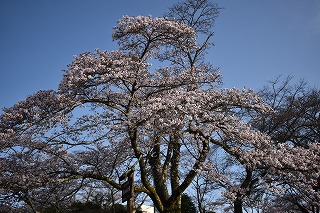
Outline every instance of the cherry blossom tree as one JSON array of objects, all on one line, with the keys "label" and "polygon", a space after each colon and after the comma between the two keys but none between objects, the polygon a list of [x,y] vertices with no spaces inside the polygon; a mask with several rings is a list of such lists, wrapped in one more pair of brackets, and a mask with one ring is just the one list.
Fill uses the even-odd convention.
[{"label": "cherry blossom tree", "polygon": [[[225,153],[231,161],[238,162],[246,172],[260,164],[259,159],[266,158],[264,153],[271,153],[272,141],[269,137],[252,128],[241,112],[267,112],[271,109],[253,90],[241,89],[219,89],[220,72],[205,60],[206,51],[212,44],[213,33],[211,29],[219,10],[217,6],[206,0],[189,0],[172,6],[165,18],[153,18],[152,16],[122,17],[114,28],[113,39],[118,42],[119,49],[115,51],[107,51],[97,50],[83,53],[76,57],[65,72],[57,91],[40,91],[4,111],[0,118],[1,165],[6,165],[1,168],[1,191],[21,196],[16,200],[25,202],[36,212],[40,208],[33,202],[42,203],[36,198],[40,191],[49,189],[50,184],[58,189],[71,185],[61,198],[76,195],[86,183],[102,181],[120,190],[119,176],[129,170],[135,170],[135,191],[146,194],[153,202],[159,212],[181,212],[181,196],[200,172],[217,166],[206,161],[211,149],[217,147]],[[227,193],[230,198],[246,190],[246,185],[239,190],[229,187]],[[217,173],[212,172],[211,177],[212,181],[222,181]],[[237,179],[226,177],[229,182],[238,183]]]}]

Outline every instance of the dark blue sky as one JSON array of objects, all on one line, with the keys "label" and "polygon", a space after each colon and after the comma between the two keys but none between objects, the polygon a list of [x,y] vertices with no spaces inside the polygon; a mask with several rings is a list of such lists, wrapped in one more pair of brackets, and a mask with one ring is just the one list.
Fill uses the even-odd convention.
[{"label": "dark blue sky", "polygon": [[[96,48],[104,50],[113,50],[117,48],[111,37],[112,29],[116,24],[116,20],[125,15],[146,15],[161,16],[175,0],[41,0],[0,0],[0,61],[1,65],[0,108],[8,107],[41,89],[56,89],[62,77],[62,69],[72,62],[73,55],[77,55],[85,51],[92,51]],[[220,67],[225,87],[233,87],[240,88],[244,86],[248,88],[259,89],[269,80],[273,79],[278,75],[292,75],[297,82],[300,78],[306,79],[311,86],[319,87],[320,71],[320,0],[217,0],[218,5],[224,8],[216,22],[214,40],[215,44],[207,58],[216,66]]]}]

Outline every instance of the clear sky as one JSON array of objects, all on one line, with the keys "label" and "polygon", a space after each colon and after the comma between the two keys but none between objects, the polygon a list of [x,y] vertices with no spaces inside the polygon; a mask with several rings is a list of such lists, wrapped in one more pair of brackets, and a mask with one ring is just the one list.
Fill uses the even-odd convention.
[{"label": "clear sky", "polygon": [[[111,38],[113,28],[116,24],[116,20],[125,15],[146,15],[161,16],[175,0],[27,0],[0,0],[0,74],[0,108],[9,107],[39,90],[56,89],[62,77],[62,72],[72,61],[73,56],[85,51],[92,51],[96,48],[103,50],[113,50],[118,48]],[[297,82],[301,77],[308,81],[310,86],[315,86],[319,88],[320,70],[320,0],[216,0],[215,3],[224,8],[216,21],[214,42],[215,46],[207,57],[215,66],[219,67],[223,77],[224,87],[248,88],[259,89],[268,81],[279,75],[292,75]]]}]

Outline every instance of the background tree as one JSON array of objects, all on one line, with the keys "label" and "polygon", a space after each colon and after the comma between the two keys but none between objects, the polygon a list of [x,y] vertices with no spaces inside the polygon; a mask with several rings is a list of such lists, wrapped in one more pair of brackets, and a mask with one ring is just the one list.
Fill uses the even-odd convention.
[{"label": "background tree", "polygon": [[272,136],[273,140],[277,142],[279,147],[286,147],[286,153],[280,153],[284,159],[289,158],[296,163],[281,163],[284,165],[276,168],[277,172],[274,181],[283,186],[284,194],[274,197],[274,204],[273,209],[281,206],[280,212],[285,208],[289,211],[290,206],[293,210],[298,209],[303,212],[319,212],[319,203],[320,197],[319,190],[320,184],[319,167],[319,153],[320,119],[319,115],[320,109],[320,91],[315,88],[309,88],[304,80],[296,84],[292,83],[292,77],[289,76],[284,79],[279,77],[272,81],[258,93],[274,108],[274,113],[266,114],[259,120],[255,120],[253,125],[263,132]]}]

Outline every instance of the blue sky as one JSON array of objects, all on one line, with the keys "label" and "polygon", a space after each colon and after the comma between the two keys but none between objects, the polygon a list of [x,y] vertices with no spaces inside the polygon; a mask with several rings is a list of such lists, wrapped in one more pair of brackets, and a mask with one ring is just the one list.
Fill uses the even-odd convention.
[{"label": "blue sky", "polygon": [[[0,0],[0,64],[1,62],[0,108],[9,107],[39,90],[56,89],[62,77],[62,72],[72,61],[73,56],[85,51],[92,51],[96,48],[104,50],[113,50],[118,48],[111,38],[113,28],[116,24],[116,20],[125,15],[146,15],[161,16],[175,0],[41,0]],[[315,86],[319,88],[320,70],[320,0],[216,0],[215,3],[224,8],[216,21],[214,42],[215,46],[207,57],[215,66],[219,67],[223,77],[224,87],[248,88],[259,89],[268,81],[279,75],[292,75],[297,82],[300,78],[306,79],[310,86]]]}]

